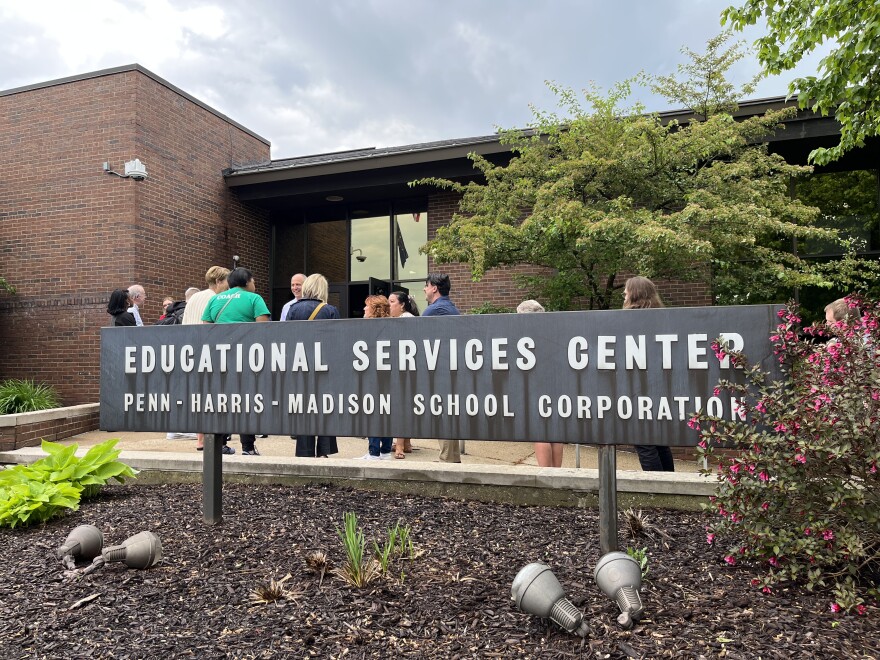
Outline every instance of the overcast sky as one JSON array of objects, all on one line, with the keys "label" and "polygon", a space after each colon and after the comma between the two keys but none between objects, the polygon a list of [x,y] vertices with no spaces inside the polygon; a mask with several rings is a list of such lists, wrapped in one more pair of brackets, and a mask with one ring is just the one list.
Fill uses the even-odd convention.
[{"label": "overcast sky", "polygon": [[[523,127],[531,118],[529,103],[546,110],[555,109],[554,98],[544,85],[547,79],[579,89],[593,82],[605,88],[640,71],[659,75],[671,73],[684,61],[682,46],[702,53],[706,41],[720,32],[720,13],[727,2],[710,0],[206,0],[2,0],[0,8],[0,90],[136,62],[272,142],[273,159],[372,146],[386,146],[491,134],[498,127]],[[762,82],[754,97],[785,95],[789,76]],[[752,59],[739,65],[732,78],[741,83],[759,70]],[[649,110],[673,109],[664,99],[639,93]],[[797,70],[801,74],[814,73],[816,57]],[[755,29],[744,36],[750,42],[761,33]]]}]

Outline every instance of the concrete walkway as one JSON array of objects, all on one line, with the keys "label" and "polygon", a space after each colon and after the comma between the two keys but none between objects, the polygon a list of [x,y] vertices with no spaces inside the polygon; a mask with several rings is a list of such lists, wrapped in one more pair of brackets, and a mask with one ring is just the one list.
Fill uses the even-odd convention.
[{"label": "concrete walkway", "polygon": [[[81,447],[88,447],[111,438],[119,438],[117,448],[125,451],[187,453],[200,457],[201,453],[195,450],[196,441],[189,439],[167,440],[164,433],[152,432],[118,432],[92,431],[65,440],[64,444],[76,443]],[[528,442],[478,441],[466,441],[461,464],[479,464],[495,466],[537,466],[533,444]],[[401,460],[385,461],[389,465],[394,464],[403,467],[416,462],[439,462],[439,448],[437,440],[413,439],[412,444],[414,451]],[[286,436],[270,436],[266,438],[257,438],[256,446],[263,457],[279,457],[294,458],[294,441]],[[367,453],[367,439],[340,436],[338,440],[339,453],[326,460],[347,459],[357,459]],[[621,449],[617,451],[617,466],[619,471],[640,471],[637,455],[632,451]],[[579,450],[581,468],[597,469],[597,447],[584,445]],[[577,464],[577,448],[573,445],[564,445],[563,467],[575,468]],[[697,472],[698,468],[694,461],[676,461],[676,472]],[[250,459],[240,455],[241,446],[235,434],[230,444],[236,451],[236,455],[230,458]]]},{"label": "concrete walkway", "polygon": [[[273,436],[256,439],[261,456],[242,456],[237,436],[232,437],[236,455],[222,457],[224,480],[254,483],[332,483],[380,491],[518,503],[592,507],[598,504],[599,477],[597,467],[597,447],[580,446],[580,469],[576,468],[576,447],[565,446],[563,467],[558,469],[537,467],[532,443],[467,441],[461,464],[440,463],[437,440],[416,439],[412,442],[414,451],[401,460],[395,459],[378,461],[358,460],[367,452],[367,440],[360,438],[339,438],[339,453],[327,459],[293,457],[294,443],[288,436]],[[120,459],[140,471],[138,482],[145,483],[180,481],[199,482],[202,478],[204,452],[195,451],[195,439],[167,440],[164,433],[150,432],[143,433],[94,431],[70,438],[64,444],[77,443],[81,455],[88,447],[111,438],[119,438]],[[619,508],[654,506],[695,509],[714,491],[714,480],[699,475],[693,461],[676,461],[675,473],[641,472],[635,452],[620,450],[617,454],[617,488]],[[39,446],[0,453],[0,464],[29,463],[44,456]]]}]

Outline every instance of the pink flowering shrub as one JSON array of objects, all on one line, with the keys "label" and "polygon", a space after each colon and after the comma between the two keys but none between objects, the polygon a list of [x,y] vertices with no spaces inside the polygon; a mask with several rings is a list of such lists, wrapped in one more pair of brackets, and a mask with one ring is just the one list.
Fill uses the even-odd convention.
[{"label": "pink flowering shrub", "polygon": [[[811,590],[818,587],[833,590],[833,611],[865,612],[864,599],[880,597],[880,354],[880,303],[848,299],[853,315],[852,321],[803,328],[794,305],[780,312],[780,324],[771,337],[784,374],[783,380],[771,382],[759,365],[749,365],[743,354],[731,353],[729,358],[746,373],[742,384],[722,380],[718,388],[740,399],[742,417],[731,422],[700,413],[690,420],[700,435],[698,452],[718,479],[718,488],[708,507],[713,516],[706,539],[712,544],[724,541],[723,560],[759,562],[767,571],[754,585],[768,594],[775,583],[800,580]],[[712,346],[719,358],[729,354],[718,344]]]}]

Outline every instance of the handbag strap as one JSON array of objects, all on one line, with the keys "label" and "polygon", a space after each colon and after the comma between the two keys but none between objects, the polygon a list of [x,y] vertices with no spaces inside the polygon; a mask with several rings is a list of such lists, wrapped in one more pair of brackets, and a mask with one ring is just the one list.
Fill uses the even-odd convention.
[{"label": "handbag strap", "polygon": [[231,302],[234,298],[231,298],[227,300],[227,301],[217,314],[214,320],[214,323],[218,323],[217,322],[219,318],[222,313]]},{"label": "handbag strap", "polygon": [[321,302],[313,311],[309,317],[308,320],[314,320],[317,315],[322,308],[328,303],[325,302]]}]

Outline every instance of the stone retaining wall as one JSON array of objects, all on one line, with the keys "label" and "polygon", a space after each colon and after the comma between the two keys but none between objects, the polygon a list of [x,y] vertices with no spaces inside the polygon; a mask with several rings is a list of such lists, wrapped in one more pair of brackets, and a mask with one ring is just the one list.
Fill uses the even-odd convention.
[{"label": "stone retaining wall", "polygon": [[40,445],[43,439],[55,442],[99,428],[99,404],[95,403],[34,412],[0,416],[0,451],[5,451]]}]

